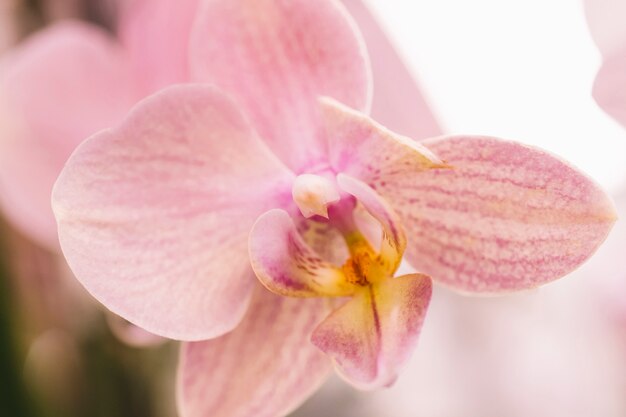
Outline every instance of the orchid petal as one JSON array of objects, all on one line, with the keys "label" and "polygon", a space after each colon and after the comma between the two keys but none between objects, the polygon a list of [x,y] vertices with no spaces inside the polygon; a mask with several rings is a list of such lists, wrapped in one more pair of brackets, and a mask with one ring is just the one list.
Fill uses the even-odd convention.
[{"label": "orchid petal", "polygon": [[345,173],[353,177],[363,180],[375,189],[404,177],[426,170],[445,167],[444,163],[428,149],[416,141],[394,133],[377,123],[367,116],[344,105],[330,98],[325,97],[319,100],[322,111],[323,122],[325,127],[329,145],[330,162],[335,171]]},{"label": "orchid petal", "polygon": [[176,339],[197,340],[212,338],[231,330],[243,317],[255,280],[247,259],[247,237],[253,222],[260,213],[290,201],[290,188],[293,175],[267,150],[232,101],[211,86],[188,85],[171,87],[140,102],[119,127],[96,134],[81,145],[70,158],[53,190],[53,207],[59,226],[60,242],[70,267],[88,291],[113,312],[155,334]]},{"label": "orchid petal", "polygon": [[250,233],[249,250],[252,267],[260,281],[271,291],[281,295],[297,297],[340,296],[346,296],[354,293],[355,287],[345,282],[343,272],[338,268],[322,259],[304,240],[298,232],[294,223],[288,213],[283,210],[275,209],[269,211],[261,216],[254,225]]},{"label": "orchid petal", "polygon": [[407,258],[415,268],[454,288],[471,292],[498,292],[532,288],[556,279],[572,271],[593,254],[606,237],[616,219],[615,208],[606,194],[594,182],[566,163],[540,150],[498,139],[486,137],[449,137],[423,142],[451,165],[452,169],[423,171],[419,176],[410,176],[379,190],[399,213],[409,234]]},{"label": "orchid petal", "polygon": [[393,274],[398,267],[402,259],[407,242],[399,217],[393,210],[373,189],[363,182],[344,174],[337,175],[337,182],[341,189],[355,197],[374,218],[380,222],[383,232],[380,254],[382,259],[388,267],[388,272]]},{"label": "orchid petal", "polygon": [[365,0],[342,0],[362,31],[371,58],[374,90],[371,113],[373,118],[385,126],[399,133],[418,140],[441,135],[441,129],[422,93],[418,83],[389,39],[386,33],[367,6]]},{"label": "orchid petal", "polygon": [[330,147],[331,162],[334,169],[364,181],[378,192],[400,216],[408,235],[407,259],[419,270],[446,284],[461,290],[475,292],[501,292],[535,287],[565,275],[589,258],[606,237],[615,220],[615,210],[609,198],[594,182],[567,164],[544,152],[517,144],[492,138],[470,137],[452,137],[422,142],[427,148],[388,131],[365,116],[328,99],[321,101]]},{"label": "orchid petal", "polygon": [[246,316],[239,326],[229,334],[211,341],[183,344],[178,377],[178,403],[181,417],[273,417],[286,415],[317,389],[328,375],[330,370],[330,361],[308,341],[312,331],[328,312],[325,300],[317,299],[298,300],[273,295],[260,287]]},{"label": "orchid petal", "polygon": [[152,92],[172,84],[185,82],[189,81],[188,57],[190,32],[199,4],[199,0],[134,0],[129,2],[121,2],[120,35],[122,42],[128,50],[137,78],[136,82],[141,84],[145,92]]},{"label": "orchid petal", "polygon": [[605,59],[597,75],[593,88],[593,94],[594,98],[600,107],[617,121],[626,127],[626,36],[623,49]]},{"label": "orchid petal", "polygon": [[121,50],[105,32],[86,23],[66,22],[54,25],[30,37],[21,45],[3,57],[0,67],[0,199],[4,212],[14,224],[38,242],[52,249],[58,249],[56,227],[50,206],[50,196],[53,183],[73,149],[84,139],[98,130],[118,121],[132,105],[136,97],[129,74],[128,66]]},{"label": "orchid petal", "polygon": [[312,342],[332,358],[341,376],[359,389],[373,389],[391,385],[396,379],[399,371],[409,358],[417,341],[431,296],[432,286],[430,278],[419,273],[385,280],[377,285],[367,287],[333,313],[317,327],[312,336]]},{"label": "orchid petal", "polygon": [[196,81],[212,83],[233,95],[251,117],[258,131],[278,156],[298,173],[323,159],[325,149],[322,136],[319,131],[319,110],[316,98],[321,95],[331,96],[355,108],[365,110],[369,107],[370,81],[369,63],[364,45],[355,25],[341,4],[333,0],[292,0],[287,2],[275,0],[209,0],[204,2],[193,28],[190,51],[192,73]]}]

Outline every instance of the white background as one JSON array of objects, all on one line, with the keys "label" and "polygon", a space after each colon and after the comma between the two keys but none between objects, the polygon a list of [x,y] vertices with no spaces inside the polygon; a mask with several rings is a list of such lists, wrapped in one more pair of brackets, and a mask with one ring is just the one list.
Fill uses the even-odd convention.
[{"label": "white background", "polygon": [[600,61],[600,55],[589,35],[581,2],[573,0],[369,0],[368,4],[379,15],[383,25],[420,81],[427,97],[447,133],[489,134],[541,147],[559,155],[583,170],[611,191],[617,191],[626,185],[626,131],[598,108],[591,96],[591,89]]}]

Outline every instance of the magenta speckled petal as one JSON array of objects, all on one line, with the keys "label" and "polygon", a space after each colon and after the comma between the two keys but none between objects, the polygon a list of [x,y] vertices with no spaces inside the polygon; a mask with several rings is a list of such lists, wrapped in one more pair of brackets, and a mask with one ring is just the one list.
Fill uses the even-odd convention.
[{"label": "magenta speckled petal", "polygon": [[332,358],[340,375],[359,389],[375,389],[391,385],[396,379],[399,371],[409,358],[417,341],[431,296],[432,286],[430,278],[419,274],[412,274],[396,278],[386,279],[379,284],[365,288],[344,305],[336,310],[323,322],[317,327],[312,336],[312,342]]},{"label": "magenta speckled petal", "polygon": [[94,26],[83,23],[69,21],[54,25],[30,37],[18,47],[5,55],[0,63],[0,202],[7,217],[31,238],[54,250],[58,250],[56,226],[50,205],[50,196],[53,184],[73,149],[85,138],[99,130],[119,121],[132,105],[137,96],[133,88],[129,67],[120,48],[108,34]]},{"label": "magenta speckled petal", "polygon": [[53,192],[53,207],[58,223],[61,246],[72,270],[88,291],[115,313],[155,334],[181,340],[201,340],[218,336],[232,329],[243,318],[255,279],[248,261],[247,246],[248,234],[255,220],[262,212],[289,202],[293,176],[274,156],[257,136],[231,100],[211,86],[186,85],[170,87],[140,102],[119,127],[96,134],[77,148],[58,179]]},{"label": "magenta speckled petal", "polygon": [[441,135],[441,129],[426,101],[417,82],[396,50],[383,29],[366,5],[364,0],[341,0],[345,5],[361,30],[371,58],[374,90],[371,113],[373,118],[388,128],[417,140],[433,137]]},{"label": "magenta speckled petal", "polygon": [[293,299],[274,295],[259,286],[258,291],[252,302],[248,313],[239,326],[231,333],[211,341],[183,344],[178,377],[178,404],[181,417],[272,417],[285,416],[316,390],[327,377],[331,368],[329,359],[308,341],[314,327],[328,314],[326,299]]},{"label": "magenta speckled petal", "polygon": [[343,272],[338,268],[322,259],[304,240],[299,234],[293,221],[287,212],[279,209],[275,209],[263,214],[254,225],[250,233],[249,246],[250,260],[254,271],[261,282],[271,291],[281,295],[297,297],[340,296],[346,296],[354,293],[355,287],[345,282]]},{"label": "magenta speckled petal", "polygon": [[282,160],[299,173],[323,159],[325,148],[319,130],[317,96],[327,95],[362,111],[369,108],[371,83],[370,70],[365,47],[353,21],[340,3],[334,0],[293,0],[289,1],[269,0],[209,0],[204,2],[193,29],[190,53],[192,74],[195,81],[212,83],[233,95],[251,117],[261,136]]},{"label": "magenta speckled petal", "polygon": [[570,272],[591,256],[606,237],[616,219],[614,206],[606,194],[593,181],[562,161],[540,150],[511,142],[489,137],[447,137],[425,142],[426,146],[451,165],[451,169],[433,170],[389,184],[379,191],[388,199],[403,219],[409,238],[407,258],[414,267],[447,285],[463,291],[491,293],[532,288],[556,279]]}]

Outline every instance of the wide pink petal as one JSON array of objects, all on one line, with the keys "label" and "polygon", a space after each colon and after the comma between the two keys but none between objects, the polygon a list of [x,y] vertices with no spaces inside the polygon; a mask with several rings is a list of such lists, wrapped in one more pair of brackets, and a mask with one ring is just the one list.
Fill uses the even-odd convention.
[{"label": "wide pink petal", "polygon": [[378,190],[402,216],[409,238],[407,256],[410,263],[420,271],[449,286],[469,292],[501,292],[535,287],[563,276],[573,270],[590,257],[604,240],[616,219],[614,205],[598,185],[571,166],[540,150],[512,142],[486,137],[447,137],[428,141],[424,144],[451,165],[451,169],[431,170],[390,183]]},{"label": "wide pink petal", "polygon": [[326,261],[310,247],[299,233],[292,219],[285,210],[275,209],[263,214],[255,223],[250,233],[249,244],[250,259],[252,267],[262,284],[275,293],[286,296],[299,297],[340,296],[346,296],[354,293],[355,287],[347,282],[341,269]]},{"label": "wide pink petal", "polygon": [[102,30],[84,23],[66,22],[54,25],[32,36],[16,49],[7,53],[0,63],[0,201],[4,212],[13,223],[32,238],[53,249],[58,247],[56,227],[50,206],[50,197],[52,186],[69,155],[80,142],[93,133],[120,120],[136,98],[128,66],[120,47]]},{"label": "wide pink petal", "polygon": [[209,0],[204,2],[193,29],[190,52],[192,73],[196,81],[213,83],[233,95],[251,117],[259,132],[278,156],[299,174],[324,158],[325,145],[319,130],[317,96],[327,95],[360,110],[368,110],[370,93],[370,72],[365,47],[355,25],[341,4],[335,0],[293,0],[289,1],[271,0]]},{"label": "wide pink petal", "polygon": [[88,291],[115,313],[155,334],[182,340],[199,340],[215,337],[231,330],[243,317],[255,280],[248,261],[247,238],[253,223],[260,213],[289,201],[292,176],[265,147],[231,100],[212,87],[190,85],[171,87],[142,101],[119,127],[96,134],[81,145],[71,157],[54,187],[53,208],[58,221],[61,246],[72,270]]},{"label": "wide pink petal", "polygon": [[441,135],[441,129],[422,93],[418,83],[381,26],[363,0],[341,0],[345,5],[361,30],[371,58],[374,90],[371,113],[373,118],[390,129],[417,140]]},{"label": "wide pink petal", "polygon": [[[626,36],[624,42],[624,48],[613,54],[606,57],[596,77],[593,89],[593,96],[602,109],[620,123],[626,127]],[[626,19],[626,14],[623,18]]]},{"label": "wide pink petal", "polygon": [[132,0],[120,3],[120,15],[119,31],[121,39],[128,51],[134,67],[135,76],[143,88],[146,94],[175,83],[189,82],[189,42],[191,29],[200,1],[196,0]]},{"label": "wide pink petal", "polygon": [[424,275],[413,274],[385,280],[379,284],[365,288],[357,295],[337,310],[318,326],[312,337],[312,342],[332,358],[341,376],[359,389],[373,389],[391,385],[396,379],[401,368],[409,358],[417,341],[431,296],[432,290],[431,279]]},{"label": "wide pink petal", "polygon": [[238,327],[228,334],[212,341],[182,344],[178,377],[178,403],[181,417],[278,417],[286,415],[317,389],[330,372],[330,361],[309,342],[311,332],[327,313],[325,299],[293,299],[273,295],[264,289],[259,288],[247,315]]}]

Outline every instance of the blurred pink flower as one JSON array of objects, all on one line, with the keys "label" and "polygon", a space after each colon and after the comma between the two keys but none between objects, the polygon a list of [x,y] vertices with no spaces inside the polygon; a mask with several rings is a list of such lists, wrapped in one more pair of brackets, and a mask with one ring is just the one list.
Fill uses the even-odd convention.
[{"label": "blurred pink flower", "polygon": [[[568,273],[589,257],[605,238],[615,219],[613,204],[595,184],[567,164],[543,152],[511,142],[485,137],[446,137],[418,143],[387,130],[366,115],[370,106],[371,70],[362,38],[346,11],[337,1],[213,0],[203,2],[191,31],[189,70],[193,81],[204,83],[169,87],[140,102],[117,127],[102,131],[80,145],[69,160],[54,187],[53,202],[62,249],[76,276],[97,299],[122,317],[159,335],[186,341],[216,340],[183,344],[179,381],[179,405],[183,416],[281,416],[299,403],[325,379],[330,362],[309,340],[332,358],[341,375],[361,389],[391,384],[414,346],[431,295],[430,276],[460,291],[496,293],[535,287]],[[423,273],[392,279],[405,250],[411,264]],[[272,295],[256,283],[255,275],[275,294],[306,298],[300,300]],[[332,297],[352,298],[333,311]],[[372,238],[371,227],[382,229],[382,236]]]},{"label": "blurred pink flower", "polygon": [[585,5],[587,19],[593,38],[602,54],[603,62],[595,81],[593,89],[594,98],[605,111],[622,125],[626,126],[626,2],[618,0],[586,0]]},{"label": "blurred pink flower", "polygon": [[126,3],[121,18],[119,40],[98,27],[77,21],[64,21],[37,32],[16,48],[5,55],[0,64],[0,203],[9,220],[30,237],[46,247],[56,250],[58,246],[56,226],[50,206],[50,197],[52,186],[63,165],[71,153],[82,140],[101,129],[119,121],[138,100],[165,85],[186,81],[186,55],[182,52],[188,39],[189,29],[198,0],[189,0],[173,3],[167,0],[137,1]]}]

